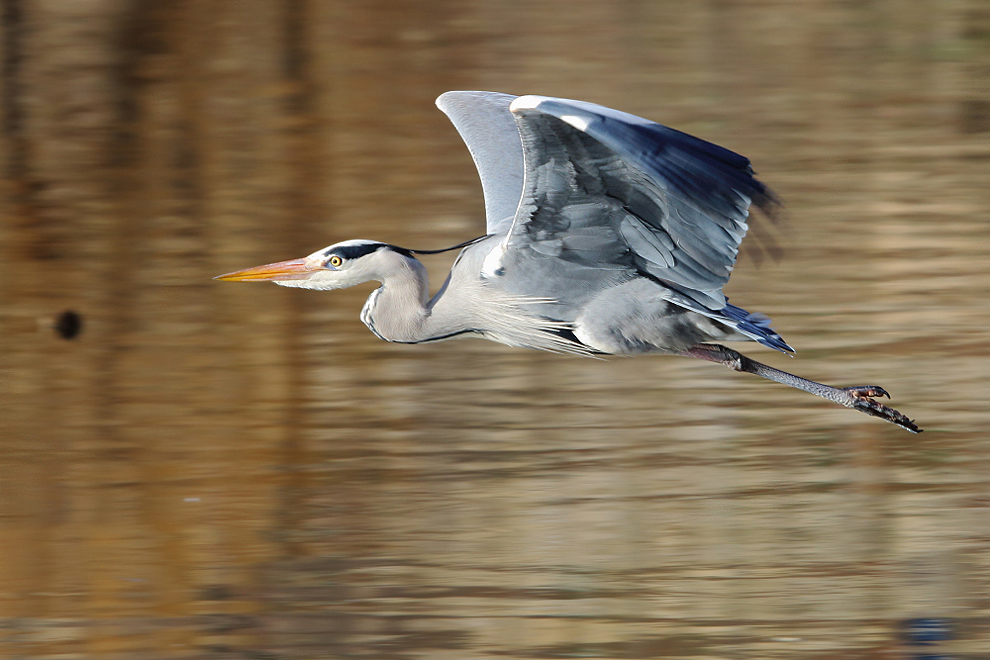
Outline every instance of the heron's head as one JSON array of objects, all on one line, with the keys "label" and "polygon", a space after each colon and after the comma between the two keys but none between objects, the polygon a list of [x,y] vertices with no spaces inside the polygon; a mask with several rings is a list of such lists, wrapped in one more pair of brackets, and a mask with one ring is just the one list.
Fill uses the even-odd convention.
[{"label": "heron's head", "polygon": [[416,263],[410,251],[380,242],[359,239],[341,242],[315,252],[303,258],[274,263],[225,274],[213,279],[229,281],[269,281],[284,286],[323,290],[340,289],[375,280],[381,281],[388,275]]}]

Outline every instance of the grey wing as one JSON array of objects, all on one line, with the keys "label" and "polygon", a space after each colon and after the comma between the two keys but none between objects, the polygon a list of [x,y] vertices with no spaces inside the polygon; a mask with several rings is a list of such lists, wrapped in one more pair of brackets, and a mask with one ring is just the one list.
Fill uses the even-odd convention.
[{"label": "grey wing", "polygon": [[702,312],[726,309],[722,286],[727,282],[747,227],[748,209],[752,201],[769,213],[776,201],[773,195],[754,175],[748,159],[731,151],[639,117],[584,102],[538,96],[522,96],[509,105],[517,123],[525,156],[524,192],[504,248],[531,250],[577,264],[607,268],[627,267],[655,279],[680,294],[684,305]]},{"label": "grey wing", "polygon": [[483,188],[486,208],[487,234],[506,233],[516,213],[523,187],[523,151],[518,129],[509,107],[516,96],[494,92],[476,91],[452,91],[442,94],[436,101],[437,106],[449,117],[471,153],[480,176]]}]

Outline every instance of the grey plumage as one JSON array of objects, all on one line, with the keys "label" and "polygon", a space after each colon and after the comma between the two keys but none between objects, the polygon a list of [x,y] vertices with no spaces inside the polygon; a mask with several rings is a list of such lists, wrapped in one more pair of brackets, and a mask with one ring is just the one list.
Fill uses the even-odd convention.
[{"label": "grey plumage", "polygon": [[360,317],[376,335],[391,342],[418,343],[474,334],[508,345],[588,355],[662,353],[700,357],[802,389],[917,431],[912,421],[870,398],[886,394],[880,387],[832,388],[754,362],[711,341],[750,340],[787,353],[793,352],[763,315],[728,304],[723,292],[745,234],[751,204],[770,214],[777,202],[771,191],[756,179],[748,159],[729,150],[647,120],[590,103],[538,96],[515,97],[494,92],[448,92],[436,100],[467,144],[481,177],[486,203],[487,235],[463,245],[442,288],[430,299],[425,269],[415,257],[416,251],[373,241],[344,241],[306,257],[229,274],[220,279],[274,281],[280,285],[319,289],[342,288],[374,279],[383,283],[367,301]]},{"label": "grey plumage", "polygon": [[437,98],[436,105],[446,114],[460,134],[473,158],[482,183],[485,201],[487,234],[497,234],[503,231],[502,226],[509,227],[515,214],[523,188],[524,157],[514,118],[508,108],[516,97],[508,94],[479,91],[456,91],[446,93]]}]

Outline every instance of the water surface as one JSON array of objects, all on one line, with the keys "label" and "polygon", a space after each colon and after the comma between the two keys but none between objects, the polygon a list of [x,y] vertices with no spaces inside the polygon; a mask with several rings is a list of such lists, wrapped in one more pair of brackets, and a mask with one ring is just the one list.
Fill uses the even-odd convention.
[{"label": "water surface", "polygon": [[[2,259],[4,436],[0,469],[0,653],[13,657],[394,658],[913,658],[928,652],[975,659],[990,649],[990,400],[989,141],[985,18],[968,3],[891,2],[875,7],[817,2],[715,3],[297,3],[272,1],[142,9],[119,24],[113,10],[84,17],[53,12],[20,44],[26,62],[22,126],[8,124]],[[752,357],[827,383],[883,385],[926,432],[919,436],[754,377],[679,358],[589,360],[518,350],[474,340],[410,347],[379,342],[357,319],[370,288],[324,293],[212,282],[217,273],[302,255],[339,240],[361,236],[424,249],[453,244],[479,234],[484,211],[470,157],[432,99],[459,87],[588,99],[650,117],[745,153],[786,202],[786,224],[758,223],[751,245],[784,247],[781,260],[744,254],[727,289],[734,303],[772,315],[797,358],[752,347]],[[79,338],[62,340],[48,323],[69,308],[85,320]],[[428,260],[438,285],[452,258],[444,254]]]}]

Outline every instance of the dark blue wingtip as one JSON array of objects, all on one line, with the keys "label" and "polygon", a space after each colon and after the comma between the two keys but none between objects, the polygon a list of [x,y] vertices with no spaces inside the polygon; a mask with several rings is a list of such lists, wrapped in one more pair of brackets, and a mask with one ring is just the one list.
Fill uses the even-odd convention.
[{"label": "dark blue wingtip", "polygon": [[[652,122],[648,124],[630,126],[629,130],[658,149],[651,161],[652,165],[666,177],[698,193],[696,203],[711,206],[713,211],[733,216],[732,209],[739,204],[736,195],[741,194],[748,198],[751,204],[762,211],[772,221],[776,221],[782,206],[780,200],[770,188],[756,177],[751,161],[746,157],[731,150],[678,130]],[[685,180],[678,167],[690,172],[691,180]],[[677,151],[687,159],[675,156]],[[677,167],[673,168],[670,161],[676,162]]]},{"label": "dark blue wingtip", "polygon": [[792,357],[797,352],[781,338],[778,334],[774,333],[773,336],[765,339],[758,339],[757,341],[762,344],[769,347],[785,353]]},{"label": "dark blue wingtip", "polygon": [[728,303],[720,312],[725,318],[733,320],[737,329],[747,334],[763,345],[788,354],[793,355],[796,351],[789,345],[782,338],[771,326],[771,319],[762,313],[751,313],[744,309]]}]

